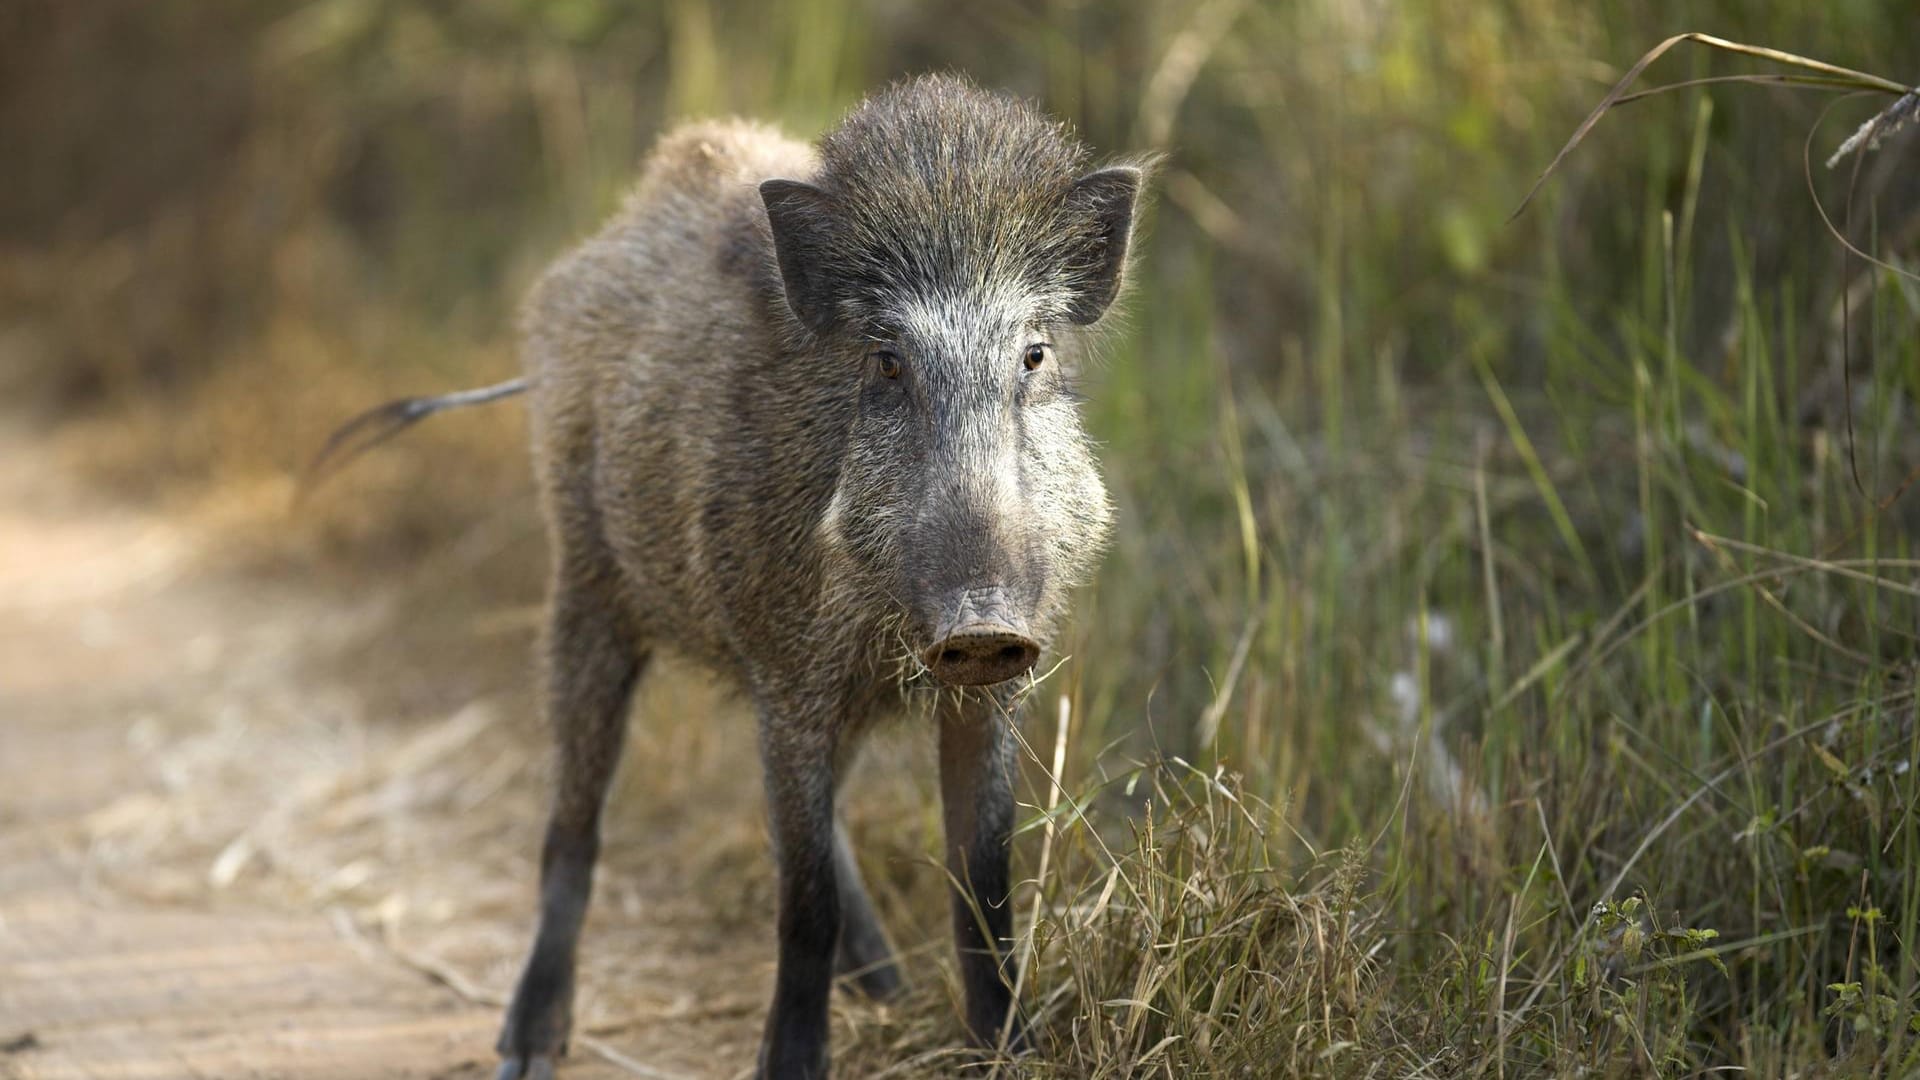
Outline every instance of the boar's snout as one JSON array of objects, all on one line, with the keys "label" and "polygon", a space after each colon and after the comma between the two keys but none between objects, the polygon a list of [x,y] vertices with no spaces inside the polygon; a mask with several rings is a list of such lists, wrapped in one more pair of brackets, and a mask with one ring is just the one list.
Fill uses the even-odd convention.
[{"label": "boar's snout", "polygon": [[934,643],[923,652],[923,662],[938,680],[951,685],[980,686],[1003,682],[1032,669],[1038,658],[1040,647],[1027,632],[1025,621],[1017,614],[1005,589],[997,587],[960,592],[946,608],[947,612],[934,636]]}]

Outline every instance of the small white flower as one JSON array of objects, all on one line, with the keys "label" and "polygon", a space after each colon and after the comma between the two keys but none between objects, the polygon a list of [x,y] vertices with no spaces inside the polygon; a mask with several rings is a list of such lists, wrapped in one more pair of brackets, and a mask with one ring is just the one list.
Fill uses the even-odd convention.
[{"label": "small white flower", "polygon": [[1907,92],[1886,109],[1869,119],[1846,140],[1825,163],[1830,170],[1864,146],[1864,154],[1878,151],[1884,139],[1900,131],[1920,113],[1920,88]]}]

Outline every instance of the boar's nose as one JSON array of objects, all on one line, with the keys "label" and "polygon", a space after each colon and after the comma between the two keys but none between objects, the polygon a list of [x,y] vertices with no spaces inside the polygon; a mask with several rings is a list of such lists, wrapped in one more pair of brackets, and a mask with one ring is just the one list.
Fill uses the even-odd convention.
[{"label": "boar's nose", "polygon": [[937,642],[925,653],[925,662],[937,679],[950,685],[975,686],[995,684],[1014,677],[1032,668],[1038,658],[1039,647],[1033,640],[1004,625],[981,622],[960,627]]},{"label": "boar's nose", "polygon": [[1038,659],[1039,645],[1024,631],[1024,621],[1011,614],[1005,591],[996,588],[963,593],[922,658],[937,680],[951,685],[974,686],[1003,682],[1031,669]]}]

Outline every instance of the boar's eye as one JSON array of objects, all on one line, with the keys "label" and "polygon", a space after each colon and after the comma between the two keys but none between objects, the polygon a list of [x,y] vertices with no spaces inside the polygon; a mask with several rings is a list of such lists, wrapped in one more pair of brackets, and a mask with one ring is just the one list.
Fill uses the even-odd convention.
[{"label": "boar's eye", "polygon": [[881,350],[871,354],[876,362],[878,371],[881,376],[888,379],[896,379],[900,376],[902,368],[900,357],[895,353],[889,350]]},{"label": "boar's eye", "polygon": [[1048,356],[1050,346],[1045,343],[1036,343],[1028,347],[1023,358],[1023,364],[1026,371],[1035,371],[1044,364]]}]

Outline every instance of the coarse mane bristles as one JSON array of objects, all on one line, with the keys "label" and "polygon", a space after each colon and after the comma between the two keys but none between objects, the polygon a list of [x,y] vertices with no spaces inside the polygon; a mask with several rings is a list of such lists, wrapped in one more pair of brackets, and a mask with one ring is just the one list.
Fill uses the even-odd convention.
[{"label": "coarse mane bristles", "polygon": [[1067,128],[1015,97],[984,91],[960,76],[930,75],[898,83],[861,104],[819,142],[821,169],[813,181],[833,198],[835,212],[826,254],[843,282],[844,301],[869,316],[884,311],[902,296],[945,290],[1021,286],[1048,313],[1063,311],[1094,268],[1077,264],[1072,254],[1092,249],[1094,219],[1068,211],[1067,195],[1089,154]]}]

